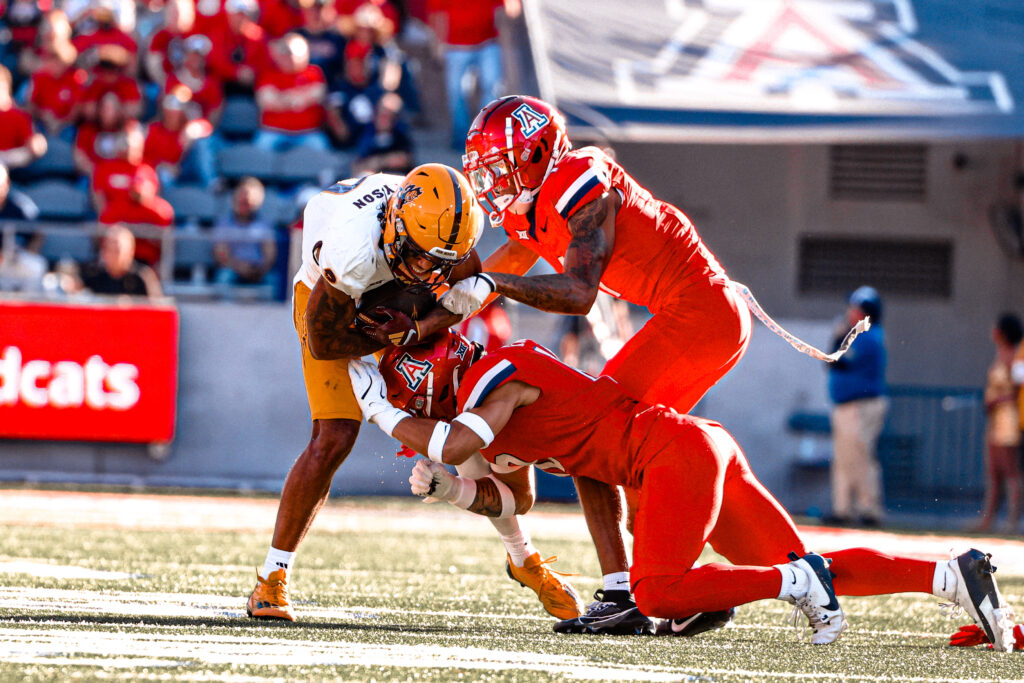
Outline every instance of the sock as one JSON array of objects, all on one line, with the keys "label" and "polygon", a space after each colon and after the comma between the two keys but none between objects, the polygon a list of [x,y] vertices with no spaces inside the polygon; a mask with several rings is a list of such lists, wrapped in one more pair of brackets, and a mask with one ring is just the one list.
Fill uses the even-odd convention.
[{"label": "sock", "polygon": [[781,573],[781,581],[778,599],[785,600],[790,598],[797,599],[806,595],[809,588],[809,579],[804,571],[789,564],[772,565]]},{"label": "sock", "polygon": [[957,584],[957,577],[947,561],[941,561],[936,563],[932,581],[932,594],[951,601],[955,601],[955,596]]},{"label": "sock", "polygon": [[262,568],[259,572],[260,578],[267,579],[272,572],[282,568],[288,571],[291,567],[295,553],[277,549],[271,546],[266,557],[265,562]]},{"label": "sock", "polygon": [[621,602],[630,599],[630,575],[628,571],[607,573],[603,577],[603,588],[606,600],[613,602]]},{"label": "sock", "polygon": [[870,548],[853,548],[822,554],[833,561],[830,568],[834,575],[833,586],[837,595],[878,595],[907,592],[933,593],[933,580],[936,575],[936,563],[932,561],[889,555]]},{"label": "sock", "polygon": [[513,564],[519,567],[523,567],[527,558],[538,551],[533,547],[529,536],[520,529],[517,527],[514,531],[508,534],[500,534],[500,537],[506,548]]}]

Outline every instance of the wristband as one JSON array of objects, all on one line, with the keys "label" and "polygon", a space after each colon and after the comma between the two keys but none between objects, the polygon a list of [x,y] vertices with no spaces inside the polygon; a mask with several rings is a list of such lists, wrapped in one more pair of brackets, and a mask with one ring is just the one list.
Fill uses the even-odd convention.
[{"label": "wristband", "polygon": [[481,417],[475,413],[467,412],[462,412],[452,420],[458,422],[472,431],[484,442],[482,448],[488,447],[494,439],[494,434],[488,423]]},{"label": "wristband", "polygon": [[393,436],[393,431],[399,422],[404,419],[412,415],[398,408],[391,407],[374,415],[369,421],[373,422],[379,426],[388,436]]},{"label": "wristband", "polygon": [[433,431],[428,444],[428,450],[427,455],[430,460],[443,464],[443,449],[450,430],[450,424],[442,421],[438,421]]}]

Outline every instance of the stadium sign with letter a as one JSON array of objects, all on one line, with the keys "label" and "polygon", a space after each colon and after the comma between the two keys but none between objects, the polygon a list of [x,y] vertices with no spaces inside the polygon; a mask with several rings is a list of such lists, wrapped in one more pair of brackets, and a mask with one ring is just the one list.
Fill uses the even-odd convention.
[{"label": "stadium sign with letter a", "polygon": [[18,438],[128,442],[170,442],[174,435],[178,358],[178,310],[168,306],[95,306],[6,301],[0,304],[0,438]]}]

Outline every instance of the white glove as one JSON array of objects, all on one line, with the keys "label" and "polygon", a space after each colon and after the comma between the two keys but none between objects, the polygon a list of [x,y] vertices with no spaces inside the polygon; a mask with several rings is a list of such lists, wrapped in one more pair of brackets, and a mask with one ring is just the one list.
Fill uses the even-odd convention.
[{"label": "white glove", "polygon": [[487,298],[496,291],[496,286],[492,278],[485,273],[481,273],[455,283],[440,299],[441,305],[454,314],[465,316],[473,313],[482,307]]},{"label": "white glove", "polygon": [[422,497],[430,497],[436,500],[444,500],[448,501],[453,499],[458,490],[458,478],[450,473],[443,465],[420,457],[416,462],[409,478],[412,493]]},{"label": "white glove", "polygon": [[387,391],[385,382],[376,365],[360,359],[351,359],[348,365],[348,370],[354,394],[364,418],[369,422],[375,423],[390,437],[395,427],[401,420],[412,415],[392,406],[387,399]]}]

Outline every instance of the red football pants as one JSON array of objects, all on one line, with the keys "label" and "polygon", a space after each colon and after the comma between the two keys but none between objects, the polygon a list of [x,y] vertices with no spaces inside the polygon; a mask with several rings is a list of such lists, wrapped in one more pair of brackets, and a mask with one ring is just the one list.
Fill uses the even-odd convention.
[{"label": "red football pants", "polygon": [[705,393],[737,364],[745,352],[750,340],[751,320],[746,305],[728,283],[714,282],[707,285],[686,290],[677,302],[660,309],[623,347],[603,368],[602,374],[615,378],[628,394],[646,403],[666,405],[681,413],[688,413]]},{"label": "red football pants", "polygon": [[[724,429],[714,425],[686,432],[686,436],[656,456],[644,470],[634,537],[634,564],[630,572],[635,599],[642,612],[651,617],[680,618],[699,612],[722,610],[759,599],[777,598],[781,589],[781,573],[770,565],[787,563],[789,551],[802,556],[807,552],[789,515],[754,476],[740,448]],[[843,595],[870,595],[930,590],[936,562],[889,556],[864,547],[830,553],[836,593]],[[707,542],[734,565],[714,563],[691,569]]]}]

